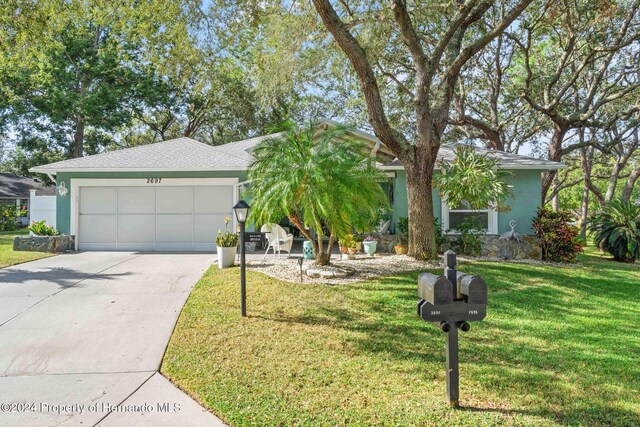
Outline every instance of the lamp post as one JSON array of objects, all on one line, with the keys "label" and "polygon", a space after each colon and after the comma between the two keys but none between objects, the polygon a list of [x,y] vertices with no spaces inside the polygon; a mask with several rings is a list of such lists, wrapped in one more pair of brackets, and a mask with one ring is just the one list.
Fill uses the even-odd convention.
[{"label": "lamp post", "polygon": [[240,200],[233,208],[237,220],[240,226],[240,275],[241,307],[241,313],[243,317],[246,317],[246,280],[245,273],[246,269],[245,260],[245,225],[250,207],[244,200]]}]

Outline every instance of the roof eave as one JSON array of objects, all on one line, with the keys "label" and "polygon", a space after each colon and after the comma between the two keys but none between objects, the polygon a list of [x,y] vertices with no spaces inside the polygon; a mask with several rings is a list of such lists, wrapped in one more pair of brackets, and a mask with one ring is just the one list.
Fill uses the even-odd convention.
[{"label": "roof eave", "polygon": [[[502,165],[501,168],[507,170],[556,170],[565,169],[568,167],[564,164],[560,163],[556,165]],[[384,170],[404,170],[404,167],[401,165],[383,165],[378,168]],[[437,170],[440,168],[436,167],[433,169]]]},{"label": "roof eave", "polygon": [[29,168],[29,172],[36,173],[42,173],[55,175],[58,173],[76,173],[80,172],[84,173],[103,172],[206,172],[229,171],[244,171],[248,170],[248,167],[227,167],[205,168],[69,168],[53,169],[37,167]]}]

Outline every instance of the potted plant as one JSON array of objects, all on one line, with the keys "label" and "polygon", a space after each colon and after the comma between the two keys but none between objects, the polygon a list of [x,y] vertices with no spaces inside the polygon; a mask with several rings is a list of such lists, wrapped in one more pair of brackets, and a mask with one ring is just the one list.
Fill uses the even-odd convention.
[{"label": "potted plant", "polygon": [[362,243],[364,250],[364,252],[368,255],[373,256],[375,253],[377,248],[378,240],[378,239],[370,235],[364,239]]},{"label": "potted plant", "polygon": [[350,245],[348,248],[348,252],[350,255],[354,255],[357,253],[358,249],[358,245],[360,245],[360,243],[355,241],[351,241]]},{"label": "potted plant", "polygon": [[238,241],[238,235],[227,230],[228,225],[231,220],[228,216],[224,219],[226,228],[224,233],[220,230],[218,231],[218,235],[216,239],[218,259],[218,268],[225,268],[233,266],[234,264],[237,251]]},{"label": "potted plant", "polygon": [[404,242],[408,234],[408,217],[400,217],[397,226],[400,237],[399,238],[399,243],[393,247],[397,255],[408,253],[408,245]]},{"label": "potted plant", "polygon": [[353,241],[353,235],[351,234],[347,234],[338,240],[338,241],[340,252],[343,254],[347,254],[350,246]]},{"label": "potted plant", "polygon": [[353,240],[354,244],[353,245],[358,253],[359,250],[360,251],[362,251],[362,243],[364,239],[364,236],[361,234],[355,234],[357,235],[353,235]]}]

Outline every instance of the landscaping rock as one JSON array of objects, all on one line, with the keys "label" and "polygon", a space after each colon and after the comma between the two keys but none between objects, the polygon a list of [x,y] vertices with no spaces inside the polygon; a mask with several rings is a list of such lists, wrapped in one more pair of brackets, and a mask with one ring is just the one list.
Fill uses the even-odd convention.
[{"label": "landscaping rock", "polygon": [[55,253],[75,250],[75,236],[60,235],[62,236],[16,236],[13,241],[13,251],[29,251]]},{"label": "landscaping rock", "polygon": [[509,260],[523,260],[525,259],[540,260],[542,256],[542,252],[539,240],[536,236],[522,236],[522,241],[518,241],[513,239],[502,239],[498,236],[493,235],[489,236],[484,236],[483,247],[482,246],[481,256],[494,257]]},{"label": "landscaping rock", "polygon": [[308,277],[315,278],[320,277],[321,272],[322,272],[321,270],[311,269],[307,269],[306,273]]}]

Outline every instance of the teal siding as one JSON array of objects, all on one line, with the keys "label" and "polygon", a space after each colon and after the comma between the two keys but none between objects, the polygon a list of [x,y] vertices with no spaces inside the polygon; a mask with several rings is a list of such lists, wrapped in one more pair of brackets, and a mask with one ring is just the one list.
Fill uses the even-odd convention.
[{"label": "teal siding", "polygon": [[[234,171],[170,172],[166,172],[107,172],[67,173],[58,173],[56,177],[57,186],[63,181],[68,189],[71,190],[71,180],[75,178],[78,179],[125,179],[138,178],[142,179],[150,177],[167,178],[238,178],[240,183],[248,178],[246,172],[242,171]],[[71,200],[70,193],[63,197],[57,194],[56,215],[57,227],[60,232],[64,234],[69,234],[71,222],[70,216],[71,206]]]},{"label": "teal siding", "polygon": [[[404,217],[408,217],[408,200],[406,184],[406,173],[403,169],[399,171],[396,171],[396,175],[394,187],[393,217],[392,222],[394,226],[392,231],[396,231],[399,218]],[[441,202],[436,189],[432,189],[432,199],[434,207],[434,216],[439,220],[441,216]]]},{"label": "teal siding", "polygon": [[[541,184],[541,170],[512,170],[513,175],[508,178],[508,184],[512,186],[513,196],[506,201],[511,208],[510,212],[498,212],[498,230],[500,234],[510,230],[509,221],[513,219],[517,221],[516,231],[522,234],[533,234],[530,221],[535,217],[537,209],[540,204]],[[399,218],[408,216],[408,210],[406,182],[406,171],[397,171],[394,187],[393,218],[393,224],[397,226]],[[441,220],[441,200],[436,189],[432,189],[432,197],[434,208],[434,215],[436,219]]]},{"label": "teal siding", "polygon": [[509,221],[513,219],[517,222],[516,231],[522,234],[533,234],[533,230],[531,226],[532,219],[536,216],[538,207],[540,206],[541,194],[541,170],[512,170],[513,176],[508,179],[508,183],[512,186],[513,197],[507,199],[506,203],[512,208],[509,212],[498,212],[498,229],[500,234],[505,232],[510,231]]},{"label": "teal siding", "polygon": [[[507,180],[512,187],[513,196],[506,202],[511,207],[511,211],[498,213],[498,229],[500,234],[510,230],[508,223],[512,218],[518,222],[516,230],[522,234],[532,234],[531,220],[535,215],[540,202],[541,184],[541,170],[513,170],[513,176]],[[58,185],[62,182],[71,190],[71,180],[75,178],[96,179],[94,178],[117,179],[157,177],[168,178],[237,178],[241,182],[247,180],[247,172],[239,171],[212,172],[128,172],[60,173],[56,176]],[[396,172],[396,176],[393,182],[393,190],[394,198],[393,202],[392,229],[395,232],[399,218],[408,216],[406,180],[406,172],[401,170]],[[57,227],[61,233],[70,234],[70,195],[63,197],[57,194]],[[436,189],[432,189],[432,197],[434,208],[434,215],[439,221],[441,218],[441,200]],[[244,197],[250,204],[252,196],[248,186],[240,197]]]}]

